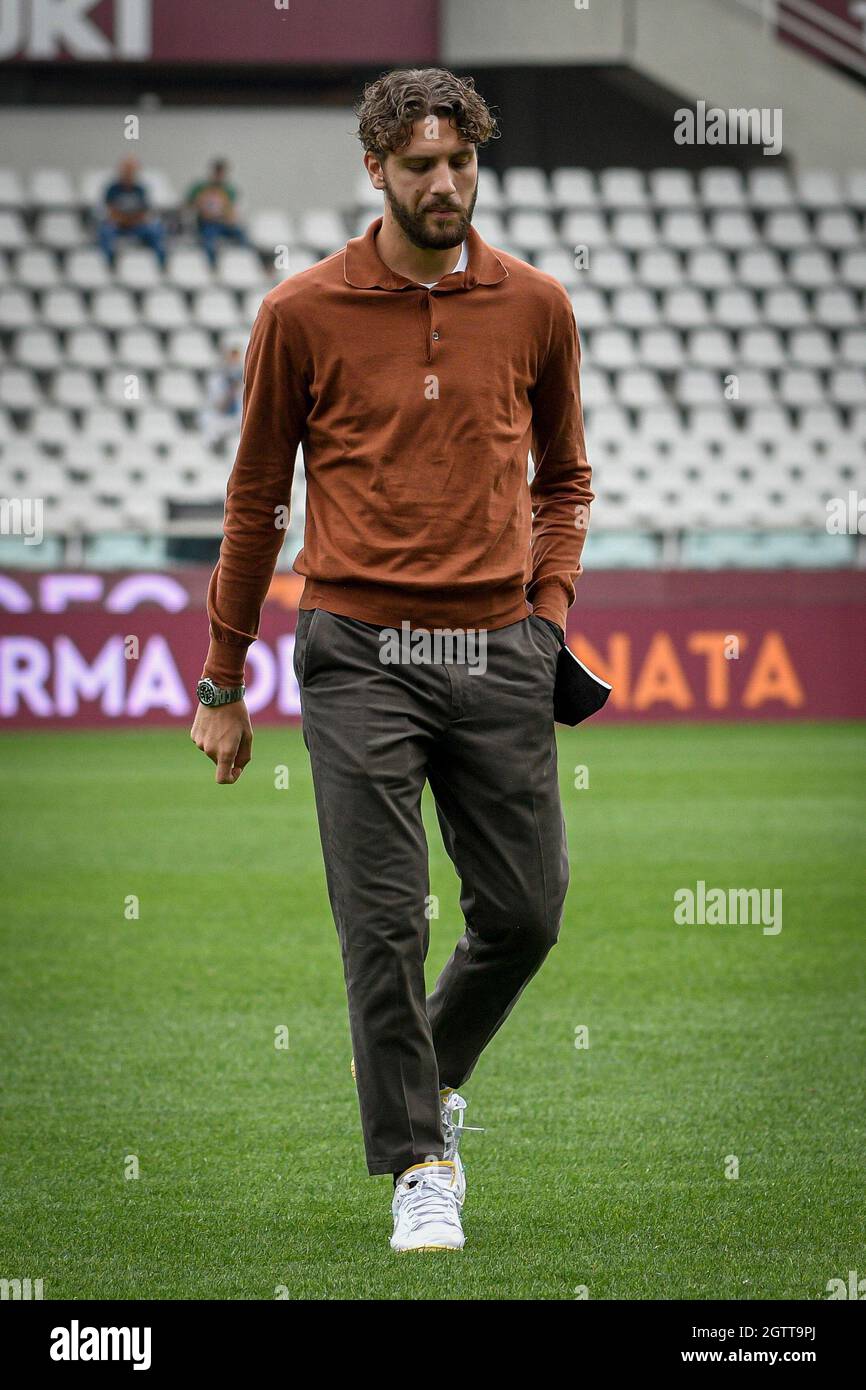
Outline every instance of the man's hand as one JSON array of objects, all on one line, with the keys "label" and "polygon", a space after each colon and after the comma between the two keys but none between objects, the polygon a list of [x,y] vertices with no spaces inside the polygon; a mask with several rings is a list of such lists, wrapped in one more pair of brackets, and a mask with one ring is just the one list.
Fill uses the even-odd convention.
[{"label": "man's hand", "polygon": [[211,708],[199,704],[190,736],[198,748],[202,751],[217,765],[215,782],[232,784],[238,780],[243,769],[250,762],[253,734],[245,701],[241,699],[232,703]]}]

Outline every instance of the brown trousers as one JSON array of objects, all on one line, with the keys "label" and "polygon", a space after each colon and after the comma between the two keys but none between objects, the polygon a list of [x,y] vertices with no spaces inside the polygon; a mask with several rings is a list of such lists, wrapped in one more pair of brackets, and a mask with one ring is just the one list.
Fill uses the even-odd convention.
[{"label": "brown trousers", "polygon": [[[293,665],[301,694],[303,736],[310,758],[328,892],[342,953],[366,1160],[369,1174],[395,1173],[444,1152],[438,1093],[441,1086],[460,1087],[558,938],[569,875],[567,844],[558,781],[552,697],[559,645],[554,630],[534,615],[486,634],[486,671],[472,670],[474,653],[420,663],[383,664],[379,626],[319,609],[299,610]],[[428,853],[420,806],[425,779],[430,784],[445,845],[460,878],[465,929],[428,999],[424,974],[430,919]]]}]

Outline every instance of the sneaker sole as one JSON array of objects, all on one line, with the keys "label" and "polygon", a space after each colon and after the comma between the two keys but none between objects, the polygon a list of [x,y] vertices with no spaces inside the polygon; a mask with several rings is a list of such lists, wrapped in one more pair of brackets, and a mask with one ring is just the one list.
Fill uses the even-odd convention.
[{"label": "sneaker sole", "polygon": [[423,1245],[401,1249],[395,1249],[391,1247],[394,1252],[398,1254],[423,1252],[430,1251],[443,1251],[455,1253],[459,1253],[463,1248],[462,1246],[438,1245],[432,1243]]}]

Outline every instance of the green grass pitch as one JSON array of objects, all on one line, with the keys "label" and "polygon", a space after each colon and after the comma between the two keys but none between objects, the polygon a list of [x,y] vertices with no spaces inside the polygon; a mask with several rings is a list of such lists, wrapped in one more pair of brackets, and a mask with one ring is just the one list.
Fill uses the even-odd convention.
[{"label": "green grass pitch", "polygon": [[[866,945],[863,929],[864,728],[855,724],[619,727],[598,722],[558,733],[560,773],[570,842],[571,886],[559,942],[467,1082],[468,1122],[488,1128],[463,1140],[469,1182],[463,1254],[395,1256],[389,1249],[391,1179],[367,1177],[363,1159],[339,950],[327,900],[307,755],[297,727],[257,731],[253,761],[236,787],[216,787],[210,765],[182,732],[7,734],[0,743],[3,860],[2,1277],[44,1279],[44,1298],[273,1299],[281,1287],[294,1299],[574,1299],[583,1286],[591,1299],[823,1299],[828,1279],[866,1276],[863,1206]],[[673,893],[702,879],[708,886],[783,889],[783,930],[768,936],[759,925],[676,926]],[[431,984],[460,931],[456,877],[441,844],[428,788],[424,805],[440,918],[433,922],[427,979]],[[275,767],[289,767],[289,788],[275,787]],[[139,897],[139,919],[124,916],[128,895]],[[576,766],[588,767],[589,787],[574,787]],[[589,1048],[574,1047],[578,1027],[589,1028]],[[288,1049],[274,1045],[279,1026],[288,1028]]]}]

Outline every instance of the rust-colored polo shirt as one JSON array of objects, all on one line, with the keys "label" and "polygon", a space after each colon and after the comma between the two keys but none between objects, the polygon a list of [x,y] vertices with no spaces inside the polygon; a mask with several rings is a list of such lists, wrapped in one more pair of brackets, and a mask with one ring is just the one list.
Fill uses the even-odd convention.
[{"label": "rust-colored polo shirt", "polygon": [[[208,593],[211,642],[203,673],[222,685],[239,683],[285,534],[297,447],[302,444],[306,479],[305,541],[292,566],[305,579],[300,608],[316,607],[385,626],[490,628],[512,624],[533,611],[563,626],[572,602],[592,499],[579,388],[580,346],[571,303],[560,282],[467,232],[467,269],[444,276],[431,290],[390,270],[376,252],[377,217],[362,237],[267,293],[255,322],[245,359],[242,431],[227,490],[223,541]],[[535,468],[531,486],[526,475],[530,448]]]}]

